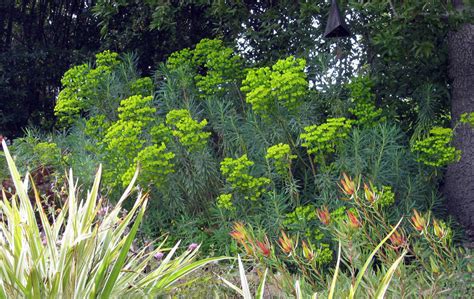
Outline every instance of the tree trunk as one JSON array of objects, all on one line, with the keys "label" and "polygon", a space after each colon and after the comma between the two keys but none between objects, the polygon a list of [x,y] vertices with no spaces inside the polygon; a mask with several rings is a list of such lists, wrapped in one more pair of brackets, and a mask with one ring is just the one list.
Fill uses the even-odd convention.
[{"label": "tree trunk", "polygon": [[451,104],[452,124],[455,129],[454,146],[462,151],[462,156],[460,161],[449,166],[445,178],[444,190],[448,205],[449,210],[466,229],[467,235],[474,240],[474,129],[468,125],[459,123],[460,114],[468,112],[474,112],[474,24],[463,24],[455,32],[451,32],[448,37],[449,68],[448,72],[451,82]]}]

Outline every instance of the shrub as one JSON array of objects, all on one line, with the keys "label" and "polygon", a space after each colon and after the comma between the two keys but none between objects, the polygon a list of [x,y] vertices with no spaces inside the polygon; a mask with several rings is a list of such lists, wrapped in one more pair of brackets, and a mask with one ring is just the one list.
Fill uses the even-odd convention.
[{"label": "shrub", "polygon": [[[306,72],[317,69],[314,62],[323,57],[315,57],[308,66],[303,59],[292,57],[280,60],[271,65],[244,69],[244,61],[222,42],[215,40],[204,40],[194,47],[172,54],[165,65],[161,65],[154,78],[139,78],[133,56],[104,54],[101,59],[118,63],[98,62],[89,66],[87,73],[101,65],[110,68],[110,75],[99,76],[99,84],[92,89],[91,104],[81,110],[63,137],[44,140],[40,137],[37,142],[55,143],[62,156],[56,173],[60,175],[63,167],[73,167],[86,174],[93,173],[95,160],[105,165],[103,193],[116,194],[130,180],[138,163],[141,169],[138,182],[154,196],[144,230],[153,237],[169,232],[172,239],[190,238],[205,242],[204,250],[231,253],[236,247],[229,242],[228,230],[233,221],[244,221],[269,235],[277,235],[282,227],[289,236],[304,236],[307,246],[329,244],[328,250],[335,250],[334,245],[314,215],[314,207],[326,206],[332,219],[346,220],[348,211],[357,218],[361,215],[347,202],[333,200],[338,196],[335,180],[341,172],[363,177],[370,190],[380,195],[375,204],[377,209],[390,208],[390,222],[414,209],[423,210],[440,206],[437,177],[428,175],[434,169],[416,161],[417,152],[410,152],[409,137],[396,122],[385,121],[384,115],[392,114],[376,107],[372,79],[364,75],[354,78],[348,88],[332,83],[331,74],[320,83],[308,84]],[[77,89],[87,90],[90,84],[77,73]],[[346,118],[352,114],[354,119]]]},{"label": "shrub", "polygon": [[[409,221],[402,217],[396,224],[390,219],[390,210],[384,205],[392,195],[389,188],[379,191],[369,184],[363,184],[359,178],[352,178],[344,174],[339,183],[343,198],[348,206],[345,213],[339,210],[331,213],[327,207],[313,209],[311,217],[306,207],[300,211],[304,218],[317,217],[321,223],[319,227],[327,235],[329,240],[339,240],[340,245],[337,262],[334,271],[328,266],[333,256],[332,251],[323,244],[314,244],[301,237],[292,236],[282,231],[280,236],[269,236],[260,231],[256,232],[251,226],[235,222],[231,235],[241,249],[245,257],[251,260],[258,267],[257,274],[268,273],[274,284],[282,287],[281,291],[294,295],[298,292],[293,285],[296,279],[306,286],[306,292],[311,293],[326,294],[331,293],[337,297],[354,298],[363,294],[373,297],[381,296],[406,297],[416,296],[421,293],[431,297],[441,296],[446,292],[451,292],[452,285],[457,285],[456,290],[462,296],[468,293],[461,285],[469,280],[469,273],[472,266],[469,256],[463,249],[454,245],[452,231],[447,223],[432,216],[429,212],[421,213],[414,209]],[[334,272],[331,284],[327,278],[327,274]],[[404,263],[402,262],[405,255],[411,257]],[[344,268],[340,268],[340,261],[343,261]],[[386,288],[391,279],[391,287]],[[332,285],[331,289],[327,289],[328,284]]]}]

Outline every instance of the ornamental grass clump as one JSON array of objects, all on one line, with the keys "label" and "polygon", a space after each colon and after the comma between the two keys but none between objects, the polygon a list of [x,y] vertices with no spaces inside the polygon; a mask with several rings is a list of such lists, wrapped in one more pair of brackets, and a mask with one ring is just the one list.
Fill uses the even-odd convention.
[{"label": "ornamental grass clump", "polygon": [[[0,298],[109,298],[154,297],[168,293],[187,274],[212,261],[216,261],[223,258],[211,258],[195,261],[198,246],[190,247],[177,257],[173,257],[178,250],[179,242],[172,249],[165,249],[163,242],[153,249],[147,247],[136,250],[130,249],[146,209],[148,197],[138,192],[137,199],[128,213],[121,213],[123,204],[132,191],[137,173],[117,204],[104,214],[103,199],[98,200],[101,172],[99,168],[92,187],[84,200],[79,200],[77,186],[71,170],[68,177],[69,187],[67,200],[58,215],[51,220],[43,209],[41,203],[41,198],[33,184],[32,187],[36,205],[32,205],[28,196],[29,184],[28,174],[23,182],[5,143],[1,142],[16,191],[9,199],[2,191],[3,199],[0,203],[0,213],[2,217],[0,224]],[[156,257],[161,255],[161,259],[158,262]]]}]

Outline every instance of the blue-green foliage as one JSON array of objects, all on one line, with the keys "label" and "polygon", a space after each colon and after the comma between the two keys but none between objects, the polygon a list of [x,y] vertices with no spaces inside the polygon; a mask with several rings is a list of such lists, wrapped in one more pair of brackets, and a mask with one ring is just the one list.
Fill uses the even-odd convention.
[{"label": "blue-green foliage", "polygon": [[98,163],[104,164],[105,192],[117,192],[127,184],[138,165],[140,187],[150,190],[152,199],[143,232],[156,236],[169,232],[173,238],[204,242],[204,248],[210,251],[235,251],[228,236],[230,223],[237,220],[248,222],[276,237],[280,228],[305,235],[313,241],[329,243],[314,216],[314,208],[326,204],[333,209],[345,206],[344,202],[335,200],[339,197],[337,182],[342,172],[365,177],[381,190],[391,188],[396,200],[389,205],[393,217],[437,199],[436,185],[427,183],[425,174],[430,172],[409,151],[408,139],[393,120],[382,118],[380,109],[376,108],[369,77],[356,78],[350,86],[351,95],[339,99],[339,108],[323,109],[333,95],[314,90],[307,81],[304,60],[292,57],[277,61],[274,65],[257,69],[244,69],[243,60],[219,40],[204,40],[193,49],[185,49],[170,56],[166,63],[160,66],[154,78],[143,77],[137,72],[133,56],[121,56],[111,52],[99,53],[95,62],[71,68],[63,77],[63,87],[55,110],[61,126],[69,129],[65,134],[51,140],[25,139],[14,142],[19,150],[27,144],[31,147],[23,152],[34,153],[32,164],[44,163],[59,168],[73,166],[92,173]]}]

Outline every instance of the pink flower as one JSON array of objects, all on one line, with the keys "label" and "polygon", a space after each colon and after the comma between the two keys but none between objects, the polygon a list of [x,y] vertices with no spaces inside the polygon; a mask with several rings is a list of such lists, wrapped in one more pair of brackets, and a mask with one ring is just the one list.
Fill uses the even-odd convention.
[{"label": "pink flower", "polygon": [[154,256],[154,258],[158,261],[162,260],[162,259],[164,256],[165,255],[161,252],[157,252]]},{"label": "pink flower", "polygon": [[45,246],[47,245],[47,239],[45,234],[46,233],[42,231],[40,234],[42,245]]},{"label": "pink flower", "polygon": [[198,244],[196,243],[192,243],[188,246],[188,250],[190,251],[194,251],[198,246]]}]

